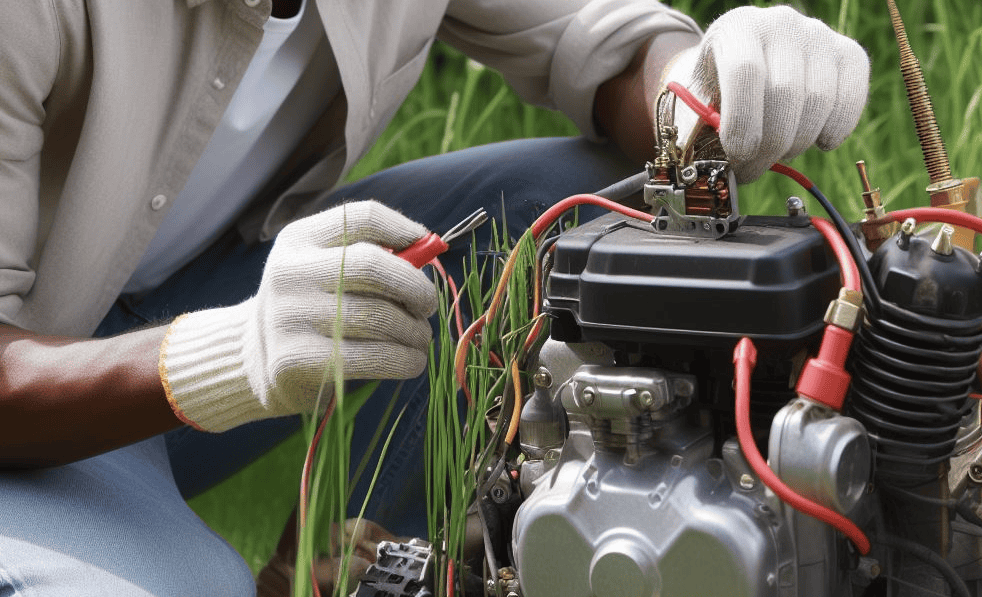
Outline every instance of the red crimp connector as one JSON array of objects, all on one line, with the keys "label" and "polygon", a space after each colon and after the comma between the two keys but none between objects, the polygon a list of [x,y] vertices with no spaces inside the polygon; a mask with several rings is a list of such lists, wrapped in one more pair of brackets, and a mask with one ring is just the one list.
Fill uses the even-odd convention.
[{"label": "red crimp connector", "polygon": [[432,259],[448,250],[449,246],[439,235],[431,232],[396,254],[397,256],[402,258],[412,264],[415,268],[420,268],[431,261]]},{"label": "red crimp connector", "polygon": [[807,361],[797,383],[796,390],[798,394],[827,406],[837,411],[841,410],[852,377],[844,368],[854,334],[845,329],[830,325],[825,330],[818,356]]}]

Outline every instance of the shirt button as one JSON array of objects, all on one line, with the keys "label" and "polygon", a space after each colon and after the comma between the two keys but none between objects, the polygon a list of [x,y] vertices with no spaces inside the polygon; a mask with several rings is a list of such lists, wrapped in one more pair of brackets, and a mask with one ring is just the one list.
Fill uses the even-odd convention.
[{"label": "shirt button", "polygon": [[251,8],[256,6],[260,4],[261,0],[243,0],[245,5]]},{"label": "shirt button", "polygon": [[165,206],[167,202],[167,197],[161,194],[153,197],[150,203],[151,209],[155,211],[159,210]]}]

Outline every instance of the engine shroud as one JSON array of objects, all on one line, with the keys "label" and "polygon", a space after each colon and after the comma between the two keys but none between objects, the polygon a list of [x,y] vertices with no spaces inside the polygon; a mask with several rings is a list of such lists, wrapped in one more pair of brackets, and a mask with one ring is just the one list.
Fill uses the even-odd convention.
[{"label": "engine shroud", "polygon": [[554,316],[552,338],[568,342],[590,341],[704,345],[730,345],[742,336],[778,344],[796,344],[822,329],[825,310],[839,289],[839,267],[820,234],[801,217],[749,216],[735,232],[717,240],[660,234],[640,222],[612,213],[562,235],[557,242],[547,288],[545,310]]}]

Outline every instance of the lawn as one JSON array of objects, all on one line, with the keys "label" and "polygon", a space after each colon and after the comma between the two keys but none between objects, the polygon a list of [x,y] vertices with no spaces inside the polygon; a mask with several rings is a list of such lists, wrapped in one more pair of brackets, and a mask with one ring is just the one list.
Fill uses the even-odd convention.
[{"label": "lawn", "polygon": [[[881,187],[887,210],[926,204],[924,189],[928,182],[898,69],[898,54],[883,0],[814,0],[793,3],[806,13],[823,19],[836,29],[860,41],[872,59],[871,101],[855,133],[837,150],[826,153],[812,149],[793,163],[822,189],[850,221],[861,217],[860,185],[854,162],[866,160],[873,185]],[[510,138],[578,134],[574,126],[560,114],[522,104],[496,73],[472,62],[450,48],[437,44],[419,83],[376,145],[351,173],[352,180],[409,159]],[[911,45],[921,60],[956,178],[982,174],[982,60],[982,4],[974,0],[896,0],[907,24]],[[271,553],[296,496],[305,445],[299,434],[216,488],[190,502],[199,515],[236,547],[256,572]],[[781,177],[769,174],[740,189],[742,213],[781,213],[787,196],[803,192]],[[726,9],[746,3],[730,1],[682,0],[670,3],[707,24]],[[810,213],[821,213],[818,205],[807,203]]]}]

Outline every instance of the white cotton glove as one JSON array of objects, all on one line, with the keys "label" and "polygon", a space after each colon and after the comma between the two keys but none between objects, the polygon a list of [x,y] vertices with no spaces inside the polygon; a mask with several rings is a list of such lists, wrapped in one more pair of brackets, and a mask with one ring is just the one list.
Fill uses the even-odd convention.
[{"label": "white cotton glove", "polygon": [[[182,420],[207,431],[222,431],[252,420],[310,411],[326,379],[325,396],[330,396],[336,373],[347,379],[411,378],[420,374],[426,366],[431,330],[426,318],[437,309],[435,286],[424,274],[387,249],[401,250],[428,233],[424,227],[376,201],[348,203],[291,224],[279,234],[270,252],[257,295],[238,305],[192,313],[176,319],[161,347],[159,372],[171,406]],[[339,337],[334,334],[339,302],[342,322]],[[338,294],[339,280],[344,294]]]},{"label": "white cotton glove", "polygon": [[[794,158],[814,144],[826,151],[837,146],[854,130],[866,103],[869,83],[869,59],[858,43],[834,31],[820,20],[806,17],[789,7],[777,6],[768,8],[742,7],[726,12],[708,28],[700,44],[679,54],[663,76],[663,84],[674,81],[682,84],[704,102],[711,102],[721,114],[720,140],[739,182],[748,182],[757,178],[775,162]],[[676,123],[679,128],[679,144],[683,145],[697,123],[697,116],[680,101],[676,101]]]}]

